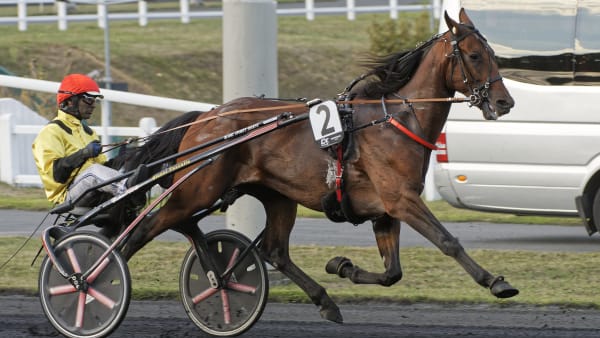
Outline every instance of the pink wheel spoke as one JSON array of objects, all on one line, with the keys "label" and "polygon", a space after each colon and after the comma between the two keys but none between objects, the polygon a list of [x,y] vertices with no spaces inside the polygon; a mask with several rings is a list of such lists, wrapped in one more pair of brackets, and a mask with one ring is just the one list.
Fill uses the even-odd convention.
[{"label": "pink wheel spoke", "polygon": [[240,251],[238,248],[235,248],[234,253],[233,251],[232,255],[229,260],[226,270],[230,269],[234,264],[236,260],[239,255]]},{"label": "pink wheel spoke", "polygon": [[231,317],[229,301],[228,295],[225,289],[221,289],[221,294],[223,310],[224,322],[226,324],[230,324],[231,322]]},{"label": "pink wheel spoke", "polygon": [[88,287],[88,294],[92,297],[94,298],[103,305],[110,309],[114,308],[116,304],[117,303],[99,291],[92,287]]},{"label": "pink wheel spoke", "polygon": [[253,286],[238,283],[229,281],[228,283],[227,281],[227,288],[233,290],[245,293],[251,294],[255,294],[257,289],[256,287],[251,287]]},{"label": "pink wheel spoke", "polygon": [[86,298],[86,293],[81,291],[79,294],[76,317],[75,327],[80,328],[82,328],[83,324],[85,306]]},{"label": "pink wheel spoke", "polygon": [[77,259],[74,251],[73,248],[68,248],[67,251],[68,256],[72,267],[74,272],[77,273],[81,273],[81,269]]},{"label": "pink wheel spoke", "polygon": [[101,263],[87,278],[87,282],[90,284],[94,282],[94,281],[108,265],[110,263],[110,259],[109,258],[105,258]]},{"label": "pink wheel spoke", "polygon": [[70,284],[65,284],[67,285],[57,286],[49,288],[49,294],[52,296],[62,295],[65,294],[72,293],[77,291],[75,287],[74,286]]},{"label": "pink wheel spoke", "polygon": [[204,291],[191,299],[194,304],[197,304],[202,301],[203,301],[213,295],[219,291],[219,289],[213,288],[209,288]]}]

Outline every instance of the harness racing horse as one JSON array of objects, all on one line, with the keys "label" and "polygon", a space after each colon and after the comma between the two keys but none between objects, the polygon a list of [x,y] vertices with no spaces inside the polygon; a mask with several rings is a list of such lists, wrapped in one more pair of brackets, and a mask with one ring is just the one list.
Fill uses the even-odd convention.
[{"label": "harness racing horse", "polygon": [[[335,257],[326,265],[326,270],[357,283],[393,285],[402,278],[399,250],[400,222],[406,223],[459,263],[477,283],[499,298],[513,297],[519,292],[500,276],[494,276],[475,262],[436,218],[420,198],[433,143],[439,135],[450,111],[451,100],[409,100],[413,98],[452,98],[456,92],[462,93],[483,112],[485,119],[492,120],[509,112],[515,103],[503,83],[491,48],[462,9],[459,15],[460,22],[456,22],[444,13],[449,32],[435,36],[415,49],[375,60],[370,71],[356,80],[340,97],[339,105],[346,107],[349,125],[344,143],[344,155],[337,157],[315,144],[310,124],[306,122],[295,123],[229,149],[218,156],[210,169],[196,173],[174,191],[166,204],[142,222],[134,231],[122,250],[124,257],[129,258],[153,238],[168,229],[175,229],[190,236],[194,236],[197,226],[187,221],[196,211],[208,208],[220,199],[231,201],[241,194],[252,195],[262,203],[266,212],[266,223],[260,249],[263,258],[297,284],[319,308],[323,318],[339,323],[343,321],[339,309],[323,287],[307,275],[289,258],[289,237],[295,222],[298,204],[320,211],[325,211],[336,221],[348,220],[356,224],[370,219],[385,269],[382,273],[363,270],[344,257]],[[306,105],[259,98],[239,98],[204,113],[190,112],[168,126],[193,122],[183,131],[155,138],[139,148],[129,161],[132,166],[188,149],[256,122],[286,112],[300,114],[308,112]],[[342,162],[343,174],[338,176],[338,162]],[[185,174],[187,169],[174,174],[175,179]],[[336,184],[336,175],[343,179],[342,185]],[[337,193],[342,195],[341,204],[336,197]],[[191,154],[177,160],[189,158]]]}]

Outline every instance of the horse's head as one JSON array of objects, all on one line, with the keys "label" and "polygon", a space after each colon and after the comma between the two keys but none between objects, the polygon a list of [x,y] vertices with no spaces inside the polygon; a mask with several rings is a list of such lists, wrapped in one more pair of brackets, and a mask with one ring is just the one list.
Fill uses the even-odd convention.
[{"label": "horse's head", "polygon": [[446,55],[453,59],[448,68],[447,83],[450,88],[460,92],[470,98],[470,103],[482,110],[485,119],[494,121],[497,117],[508,113],[514,105],[514,101],[502,81],[495,58],[494,52],[488,44],[486,40],[475,27],[463,9],[460,9],[459,22],[452,20],[445,11],[445,20],[449,30],[444,36],[445,40],[449,42],[451,50]]}]

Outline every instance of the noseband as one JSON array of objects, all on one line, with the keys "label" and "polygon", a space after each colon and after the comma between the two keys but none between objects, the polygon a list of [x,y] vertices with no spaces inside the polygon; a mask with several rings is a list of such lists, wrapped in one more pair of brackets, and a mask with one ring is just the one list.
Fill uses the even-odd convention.
[{"label": "noseband", "polygon": [[[479,107],[486,101],[488,101],[489,94],[488,92],[491,84],[502,79],[503,78],[499,75],[491,79],[492,50],[487,46],[487,40],[481,35],[479,31],[472,26],[462,24],[466,27],[471,29],[470,31],[458,37],[451,31],[452,41],[450,42],[452,47],[452,53],[448,54],[447,57],[456,57],[452,60],[458,60],[458,61],[463,79],[463,83],[468,87],[471,93],[469,96],[469,105]],[[484,83],[478,86],[470,83],[469,78],[473,79],[473,76],[469,73],[467,68],[466,68],[464,59],[459,47],[459,42],[472,34],[476,34],[476,37],[481,40],[487,51],[489,59],[488,61],[489,67],[488,77]],[[454,70],[453,66],[450,78],[453,78]]]}]

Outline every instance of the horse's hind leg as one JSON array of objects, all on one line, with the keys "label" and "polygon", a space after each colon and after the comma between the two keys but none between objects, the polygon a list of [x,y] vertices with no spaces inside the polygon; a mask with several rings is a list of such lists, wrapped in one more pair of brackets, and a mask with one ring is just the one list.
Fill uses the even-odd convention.
[{"label": "horse's hind leg", "polygon": [[338,307],[329,296],[324,288],[302,271],[291,259],[289,255],[289,237],[295,221],[297,204],[281,195],[277,194],[271,198],[260,198],[264,205],[267,216],[266,232],[260,248],[264,258],[268,262],[289,278],[301,288],[310,298],[315,305],[320,306],[320,313],[323,318],[338,323],[342,323],[343,319]]},{"label": "horse's hind leg", "polygon": [[405,199],[406,203],[402,208],[404,218],[409,225],[439,248],[444,254],[453,257],[471,276],[480,285],[490,289],[491,293],[499,298],[508,298],[517,295],[519,291],[504,280],[502,276],[495,277],[479,265],[467,254],[457,238],[453,237],[444,227],[431,212],[416,193],[409,196]]},{"label": "horse's hind leg", "polygon": [[121,248],[121,254],[125,259],[129,260],[133,255],[154,238],[168,229],[174,224],[186,223],[190,214],[189,212],[184,212],[183,209],[178,209],[178,207],[168,203],[158,211],[148,216],[139,223],[132,231],[124,246]]},{"label": "horse's hind leg", "polygon": [[385,273],[374,273],[366,271],[352,264],[350,260],[344,257],[336,257],[329,261],[326,267],[326,271],[332,274],[336,274],[344,278],[348,278],[353,282],[359,284],[379,284],[385,286],[390,286],[394,284],[402,278],[402,272],[399,257],[399,245],[400,221],[393,219],[386,215],[373,222],[373,228],[380,254],[384,261]]}]

